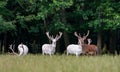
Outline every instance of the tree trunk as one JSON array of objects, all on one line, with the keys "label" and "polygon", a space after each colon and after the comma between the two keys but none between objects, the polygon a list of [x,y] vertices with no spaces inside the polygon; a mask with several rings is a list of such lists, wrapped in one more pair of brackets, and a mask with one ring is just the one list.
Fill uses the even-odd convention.
[{"label": "tree trunk", "polygon": [[115,35],[116,35],[115,31],[110,31],[110,37],[109,41],[110,39],[109,44],[109,52],[113,54],[115,53],[116,43],[116,39]]},{"label": "tree trunk", "polygon": [[[44,19],[44,22],[45,32],[48,31],[48,25],[47,27],[46,19]],[[49,43],[52,43],[50,42],[52,41],[48,40]]]},{"label": "tree trunk", "polygon": [[1,54],[2,50],[1,44],[2,46],[1,39],[0,42],[0,52]]},{"label": "tree trunk", "polygon": [[46,31],[48,31],[48,29],[47,24],[45,18],[44,21],[44,26]]},{"label": "tree trunk", "polygon": [[63,35],[65,43],[65,47],[67,47],[69,43],[69,41],[68,34],[65,32],[64,31]]},{"label": "tree trunk", "polygon": [[[64,8],[61,8],[60,12],[62,13],[60,13],[61,17],[61,22],[65,24],[66,24],[66,21],[65,10]],[[69,38],[67,32],[64,31],[63,36],[64,36],[65,46],[66,48],[69,43]]]},{"label": "tree trunk", "polygon": [[97,35],[97,44],[98,50],[98,54],[101,54],[102,52],[102,35],[100,30]]},{"label": "tree trunk", "polygon": [[7,38],[7,34],[4,34],[4,36],[2,48],[2,53],[5,53],[7,51],[6,44],[7,46],[6,42]]}]

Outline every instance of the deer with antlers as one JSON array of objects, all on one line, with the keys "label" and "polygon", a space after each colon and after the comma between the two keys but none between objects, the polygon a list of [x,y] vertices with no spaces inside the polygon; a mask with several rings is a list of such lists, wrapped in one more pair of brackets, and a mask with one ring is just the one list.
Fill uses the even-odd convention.
[{"label": "deer with antlers", "polygon": [[95,45],[89,43],[91,43],[91,39],[88,39],[88,44],[85,44],[85,40],[86,40],[89,34],[89,29],[87,33],[87,34],[82,37],[81,38],[80,32],[78,36],[77,32],[75,32],[75,36],[78,37],[78,42],[82,41],[81,42],[83,51],[82,53],[86,55],[96,55],[97,53],[97,46]]},{"label": "deer with antlers", "polygon": [[19,56],[23,55],[27,55],[28,53],[28,47],[22,43],[18,45],[18,49],[19,53],[17,53],[14,51],[15,45],[10,44],[12,45],[9,45],[9,47],[10,51],[11,50],[13,54]]},{"label": "deer with antlers", "polygon": [[72,54],[76,54],[74,55],[79,56],[82,52],[82,48],[81,43],[77,44],[71,44],[67,46],[67,55]]},{"label": "deer with antlers", "polygon": [[82,52],[82,48],[81,41],[79,39],[78,44],[71,44],[67,46],[67,55],[72,54],[77,55],[75,56],[79,56]]},{"label": "deer with antlers", "polygon": [[45,54],[49,54],[50,56],[55,53],[56,43],[61,37],[62,36],[62,32],[59,32],[59,35],[56,35],[55,39],[54,37],[49,35],[49,32],[46,32],[47,37],[52,41],[52,44],[43,44],[42,47],[42,54],[44,55]]}]

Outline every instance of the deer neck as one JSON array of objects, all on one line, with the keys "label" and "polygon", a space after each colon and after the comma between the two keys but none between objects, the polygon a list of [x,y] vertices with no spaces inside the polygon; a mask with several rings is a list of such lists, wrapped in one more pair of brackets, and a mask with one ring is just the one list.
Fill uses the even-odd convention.
[{"label": "deer neck", "polygon": [[52,44],[51,44],[54,49],[56,46],[56,42],[54,43],[53,41]]}]

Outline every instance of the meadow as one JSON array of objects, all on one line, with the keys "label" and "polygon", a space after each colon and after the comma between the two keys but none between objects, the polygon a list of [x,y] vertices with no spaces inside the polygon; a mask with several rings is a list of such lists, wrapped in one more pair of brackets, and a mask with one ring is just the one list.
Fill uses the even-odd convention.
[{"label": "meadow", "polygon": [[67,56],[65,55],[55,55],[51,57],[47,55],[45,56],[44,56],[40,54],[35,55],[31,54],[24,56],[17,57],[19,56],[9,55],[0,55],[0,72],[120,72],[120,55],[114,55],[116,56],[108,55],[92,56],[81,56],[77,57],[72,55]]}]

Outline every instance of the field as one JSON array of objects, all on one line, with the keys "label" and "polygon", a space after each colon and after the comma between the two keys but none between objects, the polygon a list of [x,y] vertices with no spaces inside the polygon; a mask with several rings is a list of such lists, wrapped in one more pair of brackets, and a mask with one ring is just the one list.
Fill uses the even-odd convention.
[{"label": "field", "polygon": [[113,56],[108,55],[94,56],[82,56],[78,57],[74,56],[59,55],[55,55],[51,57],[49,56],[44,56],[39,54],[37,55],[32,55],[30,54],[26,56],[17,57],[19,56],[7,55],[0,55],[0,72],[120,72],[120,57],[119,55]]}]

